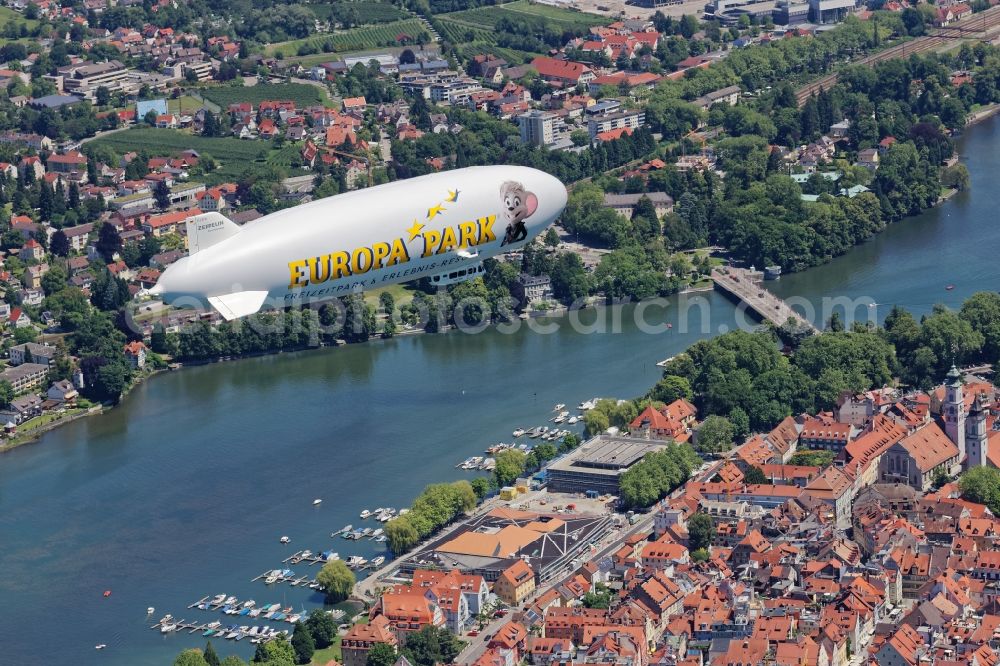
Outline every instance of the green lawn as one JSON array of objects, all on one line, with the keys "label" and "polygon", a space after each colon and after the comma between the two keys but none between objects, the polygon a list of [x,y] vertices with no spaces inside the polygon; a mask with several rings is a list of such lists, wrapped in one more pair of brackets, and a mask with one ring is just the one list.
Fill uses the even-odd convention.
[{"label": "green lawn", "polygon": [[295,102],[300,108],[320,104],[329,104],[329,98],[320,86],[298,83],[283,83],[277,84],[261,83],[254,86],[247,87],[239,86],[226,86],[203,89],[201,94],[206,99],[218,105],[224,110],[232,103],[249,102],[256,105],[265,100],[290,100]]},{"label": "green lawn", "polygon": [[312,666],[325,666],[331,659],[342,663],[341,648],[342,637],[338,636],[335,641],[330,647],[315,651],[311,663]]},{"label": "green lawn", "polygon": [[67,418],[83,411],[82,409],[68,409],[65,413],[61,414],[51,412],[32,418],[18,426],[19,433],[26,433],[31,430],[48,424],[59,419]]},{"label": "green lawn", "polygon": [[167,103],[169,113],[182,114],[187,113],[192,114],[202,108],[204,104],[196,98],[189,96],[184,96],[174,99],[168,99]]},{"label": "green lawn", "polygon": [[[318,36],[270,44],[266,50],[266,55],[280,55],[284,57],[297,56],[301,46],[308,45],[316,51],[324,51],[324,45],[329,45],[328,54],[397,45],[397,35],[406,34],[415,40],[423,34],[429,42],[430,37],[423,23],[415,17],[383,24],[359,27]],[[334,59],[331,54],[329,59]]]},{"label": "green lawn", "polygon": [[247,169],[255,166],[264,167],[272,151],[273,142],[266,140],[243,140],[231,137],[213,138],[198,136],[177,130],[144,127],[131,129],[99,138],[94,143],[100,146],[106,146],[120,153],[136,150],[144,150],[152,156],[177,154],[188,148],[211,155],[219,164],[220,168],[206,178],[209,184],[235,179]]}]

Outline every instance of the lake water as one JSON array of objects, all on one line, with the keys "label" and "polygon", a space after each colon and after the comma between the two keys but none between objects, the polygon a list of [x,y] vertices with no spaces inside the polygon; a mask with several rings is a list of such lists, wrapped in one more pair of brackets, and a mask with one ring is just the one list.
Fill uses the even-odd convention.
[{"label": "lake water", "polygon": [[[414,336],[340,348],[256,358],[165,373],[140,386],[109,414],[72,423],[0,458],[0,637],[5,663],[168,664],[181,649],[205,644],[200,635],[161,635],[148,627],[164,613],[205,622],[229,617],[185,608],[199,597],[221,593],[310,609],[321,603],[320,595],[287,586],[266,587],[249,581],[301,547],[372,557],[378,544],[330,539],[329,533],[358,520],[362,508],[406,505],[427,482],[472,477],[454,465],[509,435],[515,427],[544,424],[555,403],[575,404],[595,396],[634,397],[658,380],[657,361],[681,351],[696,340],[737,326],[736,308],[719,294],[694,295],[695,312],[708,315],[705,327],[678,316],[679,307],[649,308],[644,319],[660,333],[644,332],[635,322],[635,308],[614,308],[586,314],[588,322],[600,314],[612,330],[615,315],[622,320],[619,332],[580,332],[560,319],[555,333],[487,331]],[[992,188],[1000,172],[1000,124],[989,121],[968,131],[960,150],[972,173],[973,190],[918,218],[906,221],[828,265],[770,284],[781,295],[800,295],[815,303],[828,294],[900,304],[924,314],[936,301],[954,305],[976,290],[1000,288],[994,253],[1000,245]],[[253,654],[247,640],[238,643],[215,641],[220,654]],[[155,618],[146,618],[146,606],[156,606]],[[298,566],[297,573],[315,573],[317,568]],[[278,544],[282,534],[291,537],[291,546]]]}]

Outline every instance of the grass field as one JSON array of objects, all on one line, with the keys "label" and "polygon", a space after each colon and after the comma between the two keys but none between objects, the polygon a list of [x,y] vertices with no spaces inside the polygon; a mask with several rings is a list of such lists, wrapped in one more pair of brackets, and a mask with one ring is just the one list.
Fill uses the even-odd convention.
[{"label": "grass field", "polygon": [[19,42],[25,44],[31,43],[32,39],[28,38],[10,38],[4,36],[6,27],[10,24],[17,26],[18,30],[22,24],[29,30],[33,29],[38,25],[39,21],[26,19],[21,13],[7,7],[0,7],[0,46],[13,42]]},{"label": "grass field", "polygon": [[193,97],[187,95],[178,98],[167,100],[168,112],[177,114],[190,113],[195,112],[204,106],[202,102]]},{"label": "grass field", "polygon": [[291,83],[274,84],[263,83],[252,87],[231,86],[212,88],[205,88],[202,92],[202,96],[208,100],[218,105],[224,110],[232,103],[249,102],[256,105],[265,100],[292,100],[300,107],[329,103],[329,99],[320,87],[307,84]]},{"label": "grass field", "polygon": [[506,4],[494,6],[486,6],[439,15],[441,20],[459,23],[490,30],[503,18],[528,20],[536,24],[554,25],[562,28],[583,29],[608,23],[607,18],[552,6],[531,3],[526,0],[516,0]]},{"label": "grass field", "polygon": [[222,138],[201,137],[176,130],[151,128],[136,128],[108,135],[94,141],[97,146],[107,146],[120,153],[136,150],[146,150],[151,156],[175,154],[187,149],[193,149],[201,153],[210,154],[221,166],[206,179],[210,184],[235,179],[249,167],[266,165],[272,153],[273,142],[264,140],[243,140],[228,137]]},{"label": "grass field", "polygon": [[353,8],[358,24],[363,25],[381,23],[386,23],[407,18],[411,14],[393,5],[383,2],[363,1],[341,1],[337,2],[312,3],[306,6],[322,20],[329,20],[334,14],[334,10]]},{"label": "grass field", "polygon": [[269,55],[296,56],[303,45],[310,45],[318,51],[323,51],[323,46],[329,44],[330,53],[361,50],[387,46],[397,45],[397,36],[405,34],[416,40],[422,33],[429,41],[430,37],[423,23],[414,17],[406,19],[378,25],[370,25],[313,37],[276,43],[268,46],[265,52]]}]

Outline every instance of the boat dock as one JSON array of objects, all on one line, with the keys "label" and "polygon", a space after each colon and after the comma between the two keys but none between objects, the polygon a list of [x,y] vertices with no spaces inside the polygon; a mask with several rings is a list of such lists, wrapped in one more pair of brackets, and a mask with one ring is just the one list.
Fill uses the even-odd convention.
[{"label": "boat dock", "polygon": [[753,311],[760,317],[777,327],[781,327],[790,319],[814,333],[820,332],[813,324],[800,315],[781,299],[762,286],[762,272],[729,267],[714,269],[711,274],[715,288],[742,302],[747,308]]},{"label": "boat dock", "polygon": [[267,580],[273,578],[272,583],[287,583],[294,587],[302,586],[309,587],[312,585],[318,585],[315,580],[306,575],[298,576],[281,574],[273,575],[275,570],[271,569],[266,571],[259,575],[251,579],[251,583],[260,580]]}]

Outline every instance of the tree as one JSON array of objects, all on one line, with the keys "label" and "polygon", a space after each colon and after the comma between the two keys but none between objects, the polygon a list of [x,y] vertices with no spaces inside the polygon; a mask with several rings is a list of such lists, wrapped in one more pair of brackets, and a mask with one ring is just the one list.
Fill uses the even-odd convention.
[{"label": "tree", "polygon": [[415,666],[433,666],[437,664],[449,664],[453,662],[461,650],[462,644],[457,637],[445,628],[428,625],[420,630],[411,634],[408,638],[403,653]]},{"label": "tree", "polygon": [[695,449],[702,453],[716,453],[728,451],[731,447],[735,434],[735,430],[731,422],[725,416],[709,415],[704,420],[696,432],[695,441]]},{"label": "tree", "polygon": [[745,483],[749,485],[754,485],[767,484],[768,480],[761,469],[755,466],[750,466],[747,470],[744,476]]},{"label": "tree", "polygon": [[167,209],[171,203],[171,194],[170,189],[163,180],[160,180],[154,188],[154,198],[158,207],[163,210]]},{"label": "tree", "polygon": [[558,246],[560,242],[558,234],[554,228],[550,227],[546,232],[543,242],[546,247],[554,248]]},{"label": "tree", "polygon": [[392,645],[385,643],[377,643],[369,649],[367,656],[366,666],[393,666],[398,658],[396,650]]},{"label": "tree", "polygon": [[208,641],[204,650],[203,655],[206,662],[211,666],[221,666],[221,661],[217,654],[210,640]]},{"label": "tree", "polygon": [[404,553],[419,542],[419,534],[408,518],[404,516],[400,516],[391,520],[386,524],[385,531],[390,550],[397,555]]},{"label": "tree", "polygon": [[515,449],[509,449],[499,452],[495,455],[496,465],[494,473],[497,485],[501,487],[509,485],[525,472],[526,457],[525,453]]},{"label": "tree", "polygon": [[0,380],[0,404],[4,407],[8,406],[15,395],[15,391],[10,381],[6,380]]},{"label": "tree", "polygon": [[353,573],[342,560],[336,560],[325,564],[317,575],[316,580],[324,589],[328,600],[338,603],[347,599],[352,592],[356,581]]},{"label": "tree", "polygon": [[647,395],[650,399],[668,404],[680,399],[690,400],[692,396],[692,391],[690,383],[685,377],[674,375],[665,375],[651,390]]},{"label": "tree", "polygon": [[65,268],[58,264],[53,264],[48,272],[42,276],[41,283],[42,288],[46,295],[51,295],[67,287],[67,281],[68,277]]},{"label": "tree", "polygon": [[602,583],[598,583],[592,590],[587,592],[582,599],[582,603],[584,607],[588,608],[609,609],[612,601],[612,590]]},{"label": "tree", "polygon": [[259,644],[255,652],[253,659],[253,663],[261,663],[270,666],[294,666],[295,662],[295,651],[291,644],[284,638],[280,638],[275,640]]},{"label": "tree", "polygon": [[109,89],[105,86],[102,85],[97,88],[95,95],[96,104],[100,107],[104,107],[108,105],[111,97]]},{"label": "tree", "polygon": [[489,494],[491,488],[489,478],[479,476],[474,479],[470,482],[478,500],[481,501]]},{"label": "tree", "polygon": [[247,666],[247,662],[235,655],[231,655],[224,658],[219,666]]},{"label": "tree", "polygon": [[294,650],[297,664],[309,664],[315,651],[315,643],[311,634],[302,622],[296,622],[294,628],[291,643]]},{"label": "tree", "polygon": [[98,240],[96,246],[97,250],[102,256],[106,263],[111,263],[114,259],[114,255],[119,252],[122,246],[122,239],[117,229],[112,224],[105,222],[100,228]]},{"label": "tree", "polygon": [[70,249],[70,244],[67,236],[63,230],[59,229],[54,232],[50,244],[50,251],[55,255],[64,257],[68,256]]},{"label": "tree", "polygon": [[311,634],[317,649],[323,649],[332,645],[337,636],[337,625],[331,614],[323,610],[314,610],[309,616],[305,624]]},{"label": "tree", "polygon": [[207,666],[207,662],[201,651],[195,648],[194,648],[183,651],[175,660],[173,666]]},{"label": "tree", "polygon": [[582,147],[590,143],[590,137],[588,131],[581,129],[571,131],[570,138],[574,146]]},{"label": "tree", "polygon": [[1000,470],[992,467],[982,467],[978,466],[970,469],[963,474],[959,481],[959,486],[963,499],[973,502],[986,505],[995,515],[1000,509]]},{"label": "tree", "polygon": [[702,513],[697,513],[687,521],[689,540],[689,550],[692,551],[703,549],[708,550],[715,534],[715,529],[714,522],[708,514]]}]

